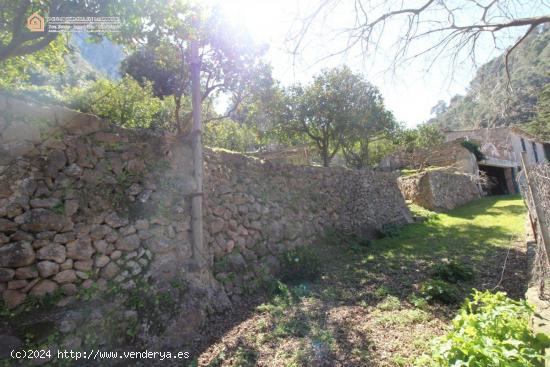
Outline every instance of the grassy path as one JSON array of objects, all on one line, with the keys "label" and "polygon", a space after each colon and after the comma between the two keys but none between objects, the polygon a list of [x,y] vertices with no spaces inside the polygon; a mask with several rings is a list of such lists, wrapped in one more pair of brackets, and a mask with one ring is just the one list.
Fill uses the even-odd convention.
[{"label": "grassy path", "polygon": [[472,281],[459,284],[461,297],[467,297],[470,288],[506,290],[511,297],[521,298],[525,290],[526,278],[526,261],[523,240],[526,213],[520,197],[507,196],[485,198],[444,214],[435,214],[423,211],[428,218],[425,222],[407,226],[390,236],[374,241],[367,247],[351,246],[331,241],[319,245],[319,254],[322,260],[322,276],[315,282],[280,286],[281,292],[249,307],[249,312],[241,311],[240,315],[229,315],[215,342],[199,358],[199,366],[409,366],[417,356],[428,350],[430,340],[444,332],[459,305],[428,304],[418,296],[420,284],[430,278],[432,266],[443,261],[454,261],[474,267],[475,275]]}]

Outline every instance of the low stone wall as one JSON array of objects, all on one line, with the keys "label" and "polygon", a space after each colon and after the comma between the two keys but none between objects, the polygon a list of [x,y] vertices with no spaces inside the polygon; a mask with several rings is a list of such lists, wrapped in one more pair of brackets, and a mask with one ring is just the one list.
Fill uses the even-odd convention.
[{"label": "low stone wall", "polygon": [[465,204],[481,197],[479,188],[474,178],[470,175],[445,171],[446,170],[438,170],[436,171],[428,171],[414,175],[405,177],[400,177],[398,180],[399,187],[405,199],[430,210],[441,211],[450,210],[454,208]]},{"label": "low stone wall", "polygon": [[467,149],[462,144],[465,139],[459,139],[454,141],[444,143],[425,149],[416,149],[412,152],[402,151],[397,151],[383,158],[379,165],[381,169],[396,170],[407,168],[416,169],[430,167],[449,167],[458,172],[469,174],[477,174],[478,168],[475,156]]},{"label": "low stone wall", "polygon": [[393,173],[367,172],[354,171],[341,168],[329,168],[294,166],[264,161],[236,154],[211,152],[206,155],[205,190],[208,243],[214,258],[214,272],[217,279],[223,284],[227,294],[235,298],[255,284],[254,280],[278,270],[278,256],[284,251],[302,245],[309,245],[330,228],[369,236],[386,224],[403,224],[410,221],[410,215],[396,184],[396,177]]}]

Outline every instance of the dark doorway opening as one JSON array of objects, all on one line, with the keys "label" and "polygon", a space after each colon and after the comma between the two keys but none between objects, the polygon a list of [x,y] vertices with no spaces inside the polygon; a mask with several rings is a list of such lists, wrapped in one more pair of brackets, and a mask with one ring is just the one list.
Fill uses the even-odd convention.
[{"label": "dark doorway opening", "polygon": [[502,195],[509,194],[505,171],[507,168],[483,165],[479,165],[480,174],[483,176],[486,176],[486,182],[484,182],[483,187],[484,191],[486,191],[488,195]]}]

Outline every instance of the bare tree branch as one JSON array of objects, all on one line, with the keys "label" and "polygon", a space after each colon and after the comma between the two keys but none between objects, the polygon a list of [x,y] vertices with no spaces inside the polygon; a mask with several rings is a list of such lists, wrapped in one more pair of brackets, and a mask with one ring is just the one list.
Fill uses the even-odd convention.
[{"label": "bare tree branch", "polygon": [[[355,12],[355,24],[335,31],[333,35],[349,37],[346,45],[321,57],[315,64],[335,56],[347,53],[358,46],[366,53],[373,47],[375,51],[380,48],[382,35],[388,36],[387,25],[391,22],[403,22],[403,28],[395,38],[393,59],[390,68],[395,68],[401,64],[432,52],[436,56],[431,60],[429,70],[440,57],[450,55],[455,63],[459,54],[466,55],[475,65],[478,48],[482,47],[481,36],[486,34],[491,36],[495,47],[500,36],[498,32],[509,29],[529,28],[506,52],[507,73],[509,78],[509,55],[539,25],[550,23],[550,8],[546,0],[535,0],[527,3],[519,0],[464,0],[460,2],[445,0],[426,0],[417,7],[406,7],[407,1],[396,1],[386,0],[375,4],[367,0],[351,0],[351,11]],[[303,45],[305,36],[317,17],[329,8],[334,2],[324,0],[304,21],[303,26],[294,37],[296,41],[293,53],[297,53]],[[419,41],[428,41],[427,45]]]}]

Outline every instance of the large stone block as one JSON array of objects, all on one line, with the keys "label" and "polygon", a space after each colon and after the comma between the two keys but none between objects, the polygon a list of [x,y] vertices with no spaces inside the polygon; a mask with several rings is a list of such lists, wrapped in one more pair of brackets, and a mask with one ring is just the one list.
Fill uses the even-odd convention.
[{"label": "large stone block", "polygon": [[21,267],[29,265],[33,263],[35,259],[35,253],[30,243],[26,242],[18,242],[9,244],[0,247],[0,267],[14,268]]},{"label": "large stone block", "polygon": [[80,238],[66,245],[67,253],[67,257],[68,257],[74,260],[90,260],[94,252],[92,245],[90,240],[86,238]]},{"label": "large stone block", "polygon": [[63,263],[66,258],[66,250],[65,246],[57,244],[50,244],[40,248],[37,252],[37,258],[41,260],[52,260],[59,264]]},{"label": "large stone block", "polygon": [[118,250],[127,251],[133,251],[140,247],[140,241],[139,237],[135,234],[133,234],[128,236],[121,238],[116,242],[115,246]]},{"label": "large stone block", "polygon": [[21,227],[23,230],[33,232],[56,231],[60,231],[64,228],[67,223],[66,218],[63,216],[46,209],[33,209],[24,213],[18,220],[22,222]]}]

